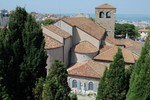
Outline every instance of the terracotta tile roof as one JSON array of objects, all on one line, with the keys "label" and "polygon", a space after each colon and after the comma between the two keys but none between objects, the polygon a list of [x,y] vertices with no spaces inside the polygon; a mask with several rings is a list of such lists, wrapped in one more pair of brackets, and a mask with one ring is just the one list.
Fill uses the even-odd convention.
[{"label": "terracotta tile roof", "polygon": [[69,17],[61,19],[72,26],[75,26],[79,28],[87,33],[95,38],[99,40],[100,39],[102,38],[105,32],[105,29],[96,24],[92,21],[90,19],[83,17]]},{"label": "terracotta tile roof", "polygon": [[81,53],[94,53],[98,51],[98,50],[95,46],[90,43],[86,41],[83,41],[81,42],[74,47],[73,48],[74,52]]},{"label": "terracotta tile roof", "polygon": [[109,44],[120,45],[124,45],[121,40],[120,40],[110,37],[107,36],[106,38],[106,42],[111,43]]},{"label": "terracotta tile roof", "polygon": [[[113,46],[113,47],[107,50],[106,50],[103,52],[99,54],[94,58],[95,60],[108,61],[113,61],[113,59],[118,50],[119,47],[115,46]],[[123,48],[121,48],[122,50],[123,56],[126,63],[131,63],[131,64],[135,63],[135,59],[131,51],[127,49]]]},{"label": "terracotta tile roof", "polygon": [[54,39],[47,35],[44,35],[45,39],[45,47],[43,48],[47,49],[51,49],[58,48],[63,46],[63,44]]},{"label": "terracotta tile roof", "polygon": [[72,75],[85,77],[98,78],[102,77],[103,74],[106,67],[104,64],[101,64],[96,62],[92,60],[84,62],[80,63],[77,63],[72,66],[71,67],[67,69],[69,75]]},{"label": "terracotta tile roof", "polygon": [[49,30],[60,36],[64,38],[67,38],[71,36],[70,34],[65,31],[54,25],[45,25],[47,26],[42,26]]},{"label": "terracotta tile roof", "polygon": [[140,45],[138,42],[137,42],[130,39],[126,39],[122,40],[122,43],[124,43],[125,47],[130,50],[134,53],[138,55],[140,55],[140,53],[142,49],[141,43]]},{"label": "terracotta tile roof", "polygon": [[125,47],[126,48],[130,50],[134,53],[138,55],[140,55],[141,50],[142,48],[141,44],[140,44],[137,42],[130,39],[126,39],[120,40],[110,37],[106,37],[105,41],[111,44],[116,45],[124,45]]},{"label": "terracotta tile roof", "polygon": [[100,53],[104,52],[112,48],[112,46],[110,46],[104,45],[104,47],[100,49]]},{"label": "terracotta tile roof", "polygon": [[137,30],[140,32],[150,32],[150,30],[144,28],[144,29]]},{"label": "terracotta tile roof", "polygon": [[139,56],[135,54],[133,54],[133,56],[136,62],[138,60]]},{"label": "terracotta tile roof", "polygon": [[109,9],[107,8],[111,9],[115,9],[115,7],[106,3],[97,7],[96,8]]}]

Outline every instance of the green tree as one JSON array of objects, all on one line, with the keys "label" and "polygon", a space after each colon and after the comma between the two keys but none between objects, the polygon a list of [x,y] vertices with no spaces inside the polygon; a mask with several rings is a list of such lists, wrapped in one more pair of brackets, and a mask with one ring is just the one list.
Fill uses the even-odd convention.
[{"label": "green tree", "polygon": [[40,21],[40,24],[45,25],[49,25],[55,22],[55,21],[51,19],[47,19],[47,20]]},{"label": "green tree", "polygon": [[114,57],[114,61],[110,64],[110,66],[108,70],[105,70],[105,71],[104,75],[100,81],[99,86],[97,100],[124,100],[125,98],[126,93],[125,76],[125,64],[121,50],[122,49],[118,49],[118,51]]},{"label": "green tree", "polygon": [[104,96],[104,92],[106,87],[106,76],[108,69],[106,68],[102,78],[100,78],[98,90],[97,93],[98,91],[97,95],[96,100],[103,100]]},{"label": "green tree", "polygon": [[42,95],[43,87],[45,80],[44,82],[44,78],[40,77],[42,78],[39,78],[35,85],[35,88],[33,89],[34,99],[37,100],[42,100]]},{"label": "green tree", "polygon": [[73,93],[70,93],[70,100],[78,100],[77,97],[77,95]]},{"label": "green tree", "polygon": [[70,91],[70,89],[67,82],[68,72],[67,74],[66,68],[65,68],[63,63],[57,60],[52,64],[52,65],[49,71],[49,73],[47,77],[44,85],[43,90],[42,96],[43,100],[68,100],[70,99],[69,95]]},{"label": "green tree", "polygon": [[115,35],[118,35],[123,34],[125,37],[127,33],[130,38],[135,38],[139,36],[138,30],[136,28],[133,24],[122,24],[116,23],[115,26]]},{"label": "green tree", "polygon": [[29,100],[33,99],[32,88],[36,87],[35,86],[36,79],[40,77],[44,77],[46,76],[45,72],[46,72],[44,67],[46,66],[46,56],[44,50],[44,38],[42,34],[42,31],[40,27],[30,15],[26,12],[24,8],[18,7],[17,7],[15,11],[11,14],[8,25],[8,29],[6,28],[2,30],[0,40],[0,73],[0,77],[2,77],[2,86],[5,87],[6,92],[9,96],[11,100]]},{"label": "green tree", "polygon": [[150,98],[150,75],[149,77],[150,69],[150,37],[149,35],[144,46],[142,49],[142,51],[140,57],[137,62],[134,69],[132,74],[131,77],[129,88],[129,90],[126,97],[126,100],[135,100],[133,99],[140,100],[149,100]]}]

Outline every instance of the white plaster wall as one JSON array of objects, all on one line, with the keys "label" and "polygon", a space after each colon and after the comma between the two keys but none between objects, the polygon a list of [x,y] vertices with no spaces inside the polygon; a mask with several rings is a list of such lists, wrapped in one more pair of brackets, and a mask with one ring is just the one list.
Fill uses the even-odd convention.
[{"label": "white plaster wall", "polygon": [[[71,88],[72,91],[78,94],[87,94],[91,93],[95,94],[97,92],[99,81],[99,79],[95,78],[82,77],[76,76],[68,76],[68,84]],[[89,82],[93,82],[93,83],[96,87],[96,91],[88,90],[83,90],[82,87],[84,84],[85,82],[86,86],[88,82],[89,84]],[[71,85],[70,82],[70,80],[76,80],[81,82],[81,89],[75,88],[73,88],[69,85]]]},{"label": "white plaster wall", "polygon": [[76,28],[73,29],[73,45],[74,45],[82,41],[87,41],[94,45],[95,47],[99,48],[100,44],[100,40],[98,40],[87,33],[86,33],[80,29],[76,27]]},{"label": "white plaster wall", "polygon": [[43,33],[49,36],[62,43],[64,42],[63,39],[64,38],[60,36],[55,33],[54,33],[51,31],[43,27],[42,26],[43,32]]},{"label": "white plaster wall", "polygon": [[70,55],[70,50],[72,46],[72,38],[70,37],[66,39],[65,38],[64,45],[64,62],[67,67],[69,66],[69,62],[71,57],[70,58],[71,53]]},{"label": "white plaster wall", "polygon": [[71,26],[65,22],[61,20],[60,20],[53,25],[55,25],[61,29],[67,32],[72,35],[72,30],[73,32],[72,28],[73,30],[72,26]]},{"label": "white plaster wall", "polygon": [[46,69],[47,67],[47,74],[50,67],[55,60],[58,60],[63,61],[63,47],[61,47],[59,48],[54,49],[46,50],[47,51],[47,55],[48,57],[46,62],[47,64]]},{"label": "white plaster wall", "polygon": [[82,62],[87,61],[94,58],[97,54],[99,52],[91,53],[83,54],[72,52],[71,63],[72,64],[76,63],[77,62]]}]

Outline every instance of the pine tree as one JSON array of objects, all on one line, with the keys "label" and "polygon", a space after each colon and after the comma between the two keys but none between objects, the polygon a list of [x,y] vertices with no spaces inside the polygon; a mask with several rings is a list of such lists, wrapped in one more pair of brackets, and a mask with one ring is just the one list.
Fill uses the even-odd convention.
[{"label": "pine tree", "polygon": [[69,95],[70,91],[70,89],[67,82],[68,72],[67,74],[66,68],[65,68],[63,63],[57,60],[52,64],[50,71],[49,69],[49,73],[47,77],[44,85],[43,92],[42,96],[43,100],[68,100],[70,99]]},{"label": "pine tree", "polygon": [[150,98],[150,37],[149,35],[144,46],[142,49],[142,51],[140,57],[137,62],[135,66],[134,70],[131,77],[129,88],[129,90],[126,97],[126,100],[135,100],[133,99],[140,100],[149,100]]},{"label": "pine tree", "polygon": [[100,81],[99,86],[97,100],[124,100],[125,98],[126,93],[125,76],[125,64],[121,50],[122,49],[118,49],[118,51],[114,57],[114,60],[110,65],[109,69],[105,71],[104,75]]}]

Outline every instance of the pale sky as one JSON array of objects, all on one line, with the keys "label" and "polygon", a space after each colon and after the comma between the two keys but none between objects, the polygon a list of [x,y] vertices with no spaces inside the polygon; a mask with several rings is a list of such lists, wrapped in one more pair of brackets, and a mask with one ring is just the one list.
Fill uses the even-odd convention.
[{"label": "pale sky", "polygon": [[87,13],[92,14],[90,13],[95,13],[95,7],[105,3],[108,3],[116,7],[117,9],[117,14],[137,14],[150,15],[150,0],[0,0],[0,9],[13,10],[18,6],[25,7],[28,12],[35,11],[35,12],[44,13],[55,13],[60,14],[77,13]]}]

